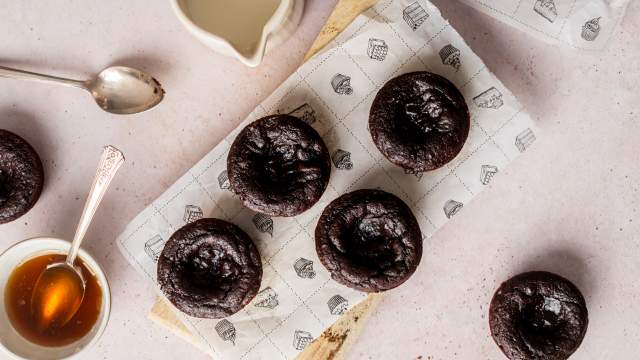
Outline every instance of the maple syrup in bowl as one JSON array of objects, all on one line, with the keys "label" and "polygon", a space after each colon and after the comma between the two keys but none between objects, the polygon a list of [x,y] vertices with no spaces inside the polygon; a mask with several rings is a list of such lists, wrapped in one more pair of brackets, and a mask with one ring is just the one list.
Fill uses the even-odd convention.
[{"label": "maple syrup in bowl", "polygon": [[86,286],[85,295],[79,309],[70,321],[63,326],[57,327],[53,326],[46,329],[39,329],[31,310],[31,296],[33,288],[39,276],[49,264],[64,261],[70,245],[67,241],[50,238],[38,238],[21,242],[6,250],[0,257],[0,358],[2,358],[2,350],[11,357],[17,359],[51,360],[72,358],[77,356],[96,342],[106,327],[110,310],[110,296],[109,287],[103,272],[93,258],[82,249],[75,263],[82,271]]}]

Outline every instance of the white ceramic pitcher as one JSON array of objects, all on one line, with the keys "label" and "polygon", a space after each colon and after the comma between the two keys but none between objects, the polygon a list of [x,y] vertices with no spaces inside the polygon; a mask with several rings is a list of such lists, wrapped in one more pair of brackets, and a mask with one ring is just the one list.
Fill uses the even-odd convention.
[{"label": "white ceramic pitcher", "polygon": [[261,63],[266,52],[281,43],[293,33],[299,24],[302,16],[304,5],[304,0],[170,0],[174,10],[180,20],[189,32],[210,48],[220,53],[235,57],[248,66],[255,67]]}]

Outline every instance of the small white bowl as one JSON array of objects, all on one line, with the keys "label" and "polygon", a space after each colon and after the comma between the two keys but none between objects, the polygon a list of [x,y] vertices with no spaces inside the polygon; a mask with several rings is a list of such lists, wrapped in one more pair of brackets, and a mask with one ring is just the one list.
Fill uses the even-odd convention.
[{"label": "small white bowl", "polygon": [[13,270],[25,261],[41,255],[56,253],[65,254],[71,245],[68,241],[52,238],[34,238],[17,243],[0,255],[0,354],[4,353],[11,359],[48,360],[77,358],[84,350],[89,348],[96,343],[106,327],[110,313],[111,301],[109,285],[103,271],[95,260],[85,251],[80,249],[78,256],[96,277],[102,290],[102,306],[96,324],[85,336],[73,343],[60,347],[46,347],[34,344],[23,338],[13,327],[8,319],[4,301],[6,284]]}]

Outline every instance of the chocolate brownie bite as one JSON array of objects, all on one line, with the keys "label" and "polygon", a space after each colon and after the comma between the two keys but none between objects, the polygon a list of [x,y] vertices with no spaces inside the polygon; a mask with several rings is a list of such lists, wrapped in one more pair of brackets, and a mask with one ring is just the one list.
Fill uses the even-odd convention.
[{"label": "chocolate brownie bite", "polygon": [[44,183],[44,170],[39,156],[27,141],[12,132],[0,129],[0,225],[17,219],[27,213],[36,203],[40,196]]},{"label": "chocolate brownie bite", "polygon": [[227,169],[231,187],[247,207],[255,211],[272,216],[295,216],[312,207],[320,198],[328,185],[331,169],[329,152],[321,137],[312,127],[296,117],[285,115],[273,115],[258,120],[250,124],[243,129],[232,144],[227,161]]},{"label": "chocolate brownie bite", "polygon": [[494,340],[506,356],[512,360],[564,360],[574,353],[581,343],[586,333],[588,322],[588,314],[584,298],[575,285],[565,278],[549,272],[536,271],[523,273],[508,280],[499,287],[492,299],[489,312],[490,329]]},{"label": "chocolate brownie bite", "polygon": [[262,276],[262,266],[259,253],[251,238],[236,225],[217,219],[205,218],[186,225],[174,233],[165,245],[157,264],[157,280],[163,293],[174,306],[187,315],[200,318],[224,318],[242,310],[256,295],[260,287]]},{"label": "chocolate brownie bite", "polygon": [[375,145],[388,160],[412,173],[418,173],[438,169],[454,159],[462,149],[469,133],[470,125],[470,117],[468,107],[462,94],[450,81],[438,75],[427,72],[414,72],[399,76],[389,81],[380,89],[371,106],[369,121],[369,129]]},{"label": "chocolate brownie bite", "polygon": [[315,232],[316,251],[320,260],[335,281],[357,290],[367,292],[380,292],[394,288],[405,282],[415,271],[422,257],[422,237],[418,222],[409,207],[400,199],[394,195],[380,190],[359,190],[344,195],[336,199],[325,208],[318,222]]}]

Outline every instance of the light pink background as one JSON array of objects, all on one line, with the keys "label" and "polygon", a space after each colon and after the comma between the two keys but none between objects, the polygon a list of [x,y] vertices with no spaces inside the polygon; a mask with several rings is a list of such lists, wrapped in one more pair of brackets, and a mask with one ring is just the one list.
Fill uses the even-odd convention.
[{"label": "light pink background", "polygon": [[[640,283],[640,181],[640,84],[640,2],[633,2],[607,53],[580,53],[546,44],[453,1],[434,1],[487,65],[519,98],[544,131],[533,148],[494,179],[491,186],[425,245],[425,257],[416,275],[400,289],[387,293],[351,354],[353,358],[502,359],[488,333],[487,304],[498,283],[523,270],[540,269],[555,271],[573,280],[585,294],[590,312],[590,326],[583,344],[573,359],[634,359],[640,350]],[[43,158],[47,179],[45,191],[35,208],[26,216],[10,224],[0,226],[0,251],[22,239],[46,234],[71,239],[103,144],[113,144],[124,151],[128,159],[90,230],[85,246],[106,269],[113,292],[113,310],[110,324],[98,346],[85,355],[92,359],[203,359],[207,356],[145,318],[155,296],[153,290],[124,260],[113,241],[125,224],[213,147],[296,68],[335,4],[335,0],[308,0],[304,20],[296,36],[267,57],[261,68],[247,69],[236,61],[214,54],[188,35],[172,14],[168,1],[137,0],[83,1],[61,0],[46,5],[36,0],[4,0],[0,20],[0,64],[82,78],[112,64],[134,65],[155,74],[167,91],[166,99],[156,110],[132,117],[119,117],[100,112],[87,94],[71,89],[0,79],[0,126],[28,138]]]}]

